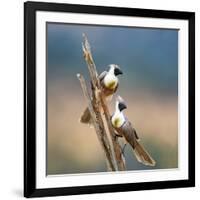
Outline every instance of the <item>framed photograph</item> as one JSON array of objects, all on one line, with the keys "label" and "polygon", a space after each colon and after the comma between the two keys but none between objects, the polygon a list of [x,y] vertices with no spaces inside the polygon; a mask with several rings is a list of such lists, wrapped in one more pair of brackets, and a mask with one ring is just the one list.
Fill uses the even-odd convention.
[{"label": "framed photograph", "polygon": [[195,13],[189,12],[155,10],[66,4],[35,2],[25,2],[24,7],[24,197],[33,197],[126,191],[186,187],[191,187],[195,185]]}]

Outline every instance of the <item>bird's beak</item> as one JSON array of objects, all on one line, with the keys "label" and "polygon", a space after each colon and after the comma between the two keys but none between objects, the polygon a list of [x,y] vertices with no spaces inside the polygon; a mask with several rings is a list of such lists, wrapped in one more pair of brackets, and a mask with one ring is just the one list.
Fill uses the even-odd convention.
[{"label": "bird's beak", "polygon": [[125,101],[119,96],[117,98],[118,103],[119,102],[118,106],[120,111],[121,111],[127,108]]},{"label": "bird's beak", "polygon": [[114,71],[114,73],[116,76],[122,74],[124,73],[118,68],[115,68]]}]

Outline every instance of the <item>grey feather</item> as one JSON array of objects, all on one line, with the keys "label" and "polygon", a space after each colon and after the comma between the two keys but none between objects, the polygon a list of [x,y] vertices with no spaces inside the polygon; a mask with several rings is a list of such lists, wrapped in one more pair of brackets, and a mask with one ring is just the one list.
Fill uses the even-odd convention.
[{"label": "grey feather", "polygon": [[102,81],[107,74],[108,72],[107,71],[103,71],[99,76],[100,83]]},{"label": "grey feather", "polygon": [[134,153],[138,161],[139,162],[143,163],[145,165],[153,166],[155,165],[155,161],[154,160],[145,149],[139,142],[139,138],[134,128],[133,128],[131,123],[127,120],[126,120],[124,124],[118,130],[124,137],[128,143],[132,146]]},{"label": "grey feather", "polygon": [[139,140],[138,134],[136,132],[132,125],[128,120],[127,118],[124,124],[123,124],[121,128],[123,131],[124,137],[128,139],[130,141],[136,142],[135,141],[135,140]]}]

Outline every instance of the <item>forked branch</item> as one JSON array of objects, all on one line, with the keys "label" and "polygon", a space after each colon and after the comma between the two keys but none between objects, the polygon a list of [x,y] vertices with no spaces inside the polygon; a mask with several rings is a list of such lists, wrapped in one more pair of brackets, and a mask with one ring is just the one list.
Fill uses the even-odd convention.
[{"label": "forked branch", "polygon": [[109,141],[105,132],[105,127],[104,129],[103,122],[96,116],[98,116],[98,112],[95,106],[94,108],[94,102],[91,98],[89,94],[89,92],[87,88],[85,80],[83,76],[79,74],[77,74],[77,76],[80,82],[82,89],[84,95],[88,105],[89,111],[90,111],[93,123],[96,133],[101,145],[104,152],[106,156],[108,166],[110,170],[115,171],[115,167],[113,163],[114,163],[112,157],[111,158],[112,153],[111,152],[111,148],[109,142]]},{"label": "forked branch", "polygon": [[[125,170],[125,160],[123,156],[121,147],[116,136],[110,120],[110,115],[109,111],[105,97],[102,91],[102,90],[98,76],[98,74],[95,63],[92,56],[91,49],[90,45],[87,38],[85,34],[83,34],[83,39],[82,48],[84,57],[87,64],[88,69],[90,76],[92,87],[91,86],[92,94],[92,98],[89,94],[89,90],[87,89],[85,81],[83,76],[79,74],[78,76],[84,95],[87,100],[89,111],[90,111],[93,122],[94,127],[99,140],[105,153],[107,161],[109,168],[113,171],[121,170]],[[101,108],[103,109],[104,117],[105,115],[105,119],[104,121],[101,114]],[[108,131],[109,133],[106,132],[105,126],[108,127]],[[110,135],[111,141],[108,138],[108,134]],[[105,120],[105,124],[104,123]]]}]

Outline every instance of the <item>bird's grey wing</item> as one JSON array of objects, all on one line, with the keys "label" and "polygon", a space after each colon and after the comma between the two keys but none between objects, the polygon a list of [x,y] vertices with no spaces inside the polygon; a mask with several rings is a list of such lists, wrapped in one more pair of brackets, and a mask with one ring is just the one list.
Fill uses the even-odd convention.
[{"label": "bird's grey wing", "polygon": [[132,127],[136,138],[137,140],[141,140],[140,139],[135,129]]},{"label": "bird's grey wing", "polygon": [[126,122],[123,124],[125,125],[123,125],[126,130],[127,131],[131,133],[132,135],[133,133],[135,137],[138,141],[140,139],[136,131],[133,127],[130,121],[129,122],[127,118],[126,117]]},{"label": "bird's grey wing", "polygon": [[130,123],[127,119],[123,125],[122,124],[121,131],[122,133],[128,143],[130,143],[130,145],[134,148],[135,148],[137,141],[139,138],[134,128],[133,128],[131,123]]},{"label": "bird's grey wing", "polygon": [[127,120],[121,128],[122,133],[123,131],[123,135],[128,143],[132,146],[134,153],[138,161],[139,162],[143,163],[145,165],[153,166],[155,165],[155,161],[154,160],[146,150],[139,142],[137,138],[138,138],[137,134],[135,130],[132,126],[130,122],[128,121]]},{"label": "bird's grey wing", "polygon": [[103,71],[99,76],[100,83],[102,81],[108,72],[107,71]]}]

